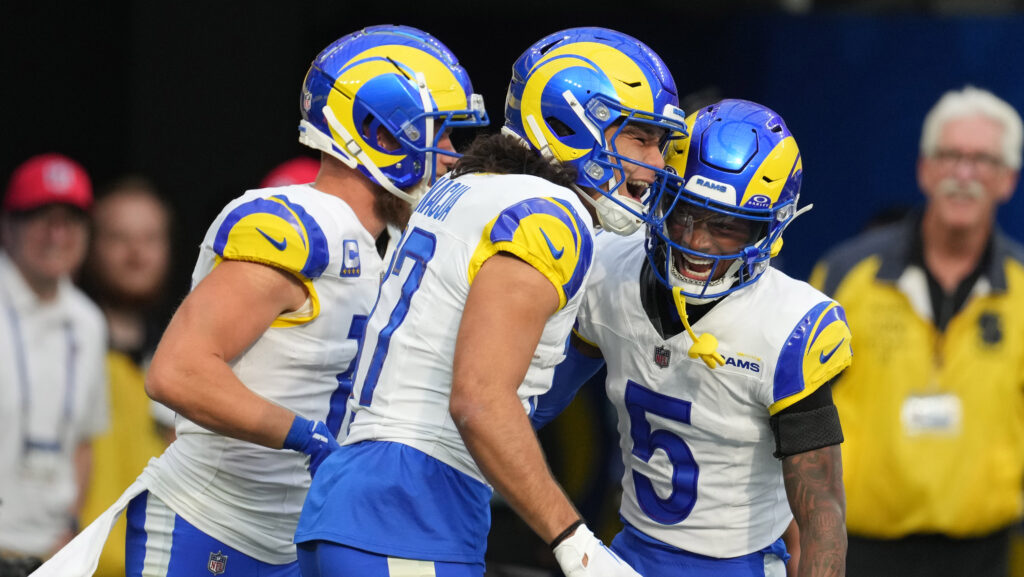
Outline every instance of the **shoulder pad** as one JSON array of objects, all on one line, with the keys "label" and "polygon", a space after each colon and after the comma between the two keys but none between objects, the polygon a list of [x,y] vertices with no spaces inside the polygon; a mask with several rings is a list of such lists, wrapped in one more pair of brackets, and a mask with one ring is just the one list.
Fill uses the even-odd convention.
[{"label": "shoulder pad", "polygon": [[815,306],[800,320],[783,345],[776,366],[773,387],[773,402],[769,411],[774,414],[805,397],[850,365],[852,361],[851,334],[843,308],[835,301],[825,301]]},{"label": "shoulder pad", "polygon": [[216,233],[213,249],[223,259],[251,261],[278,267],[310,279],[320,276],[327,266],[329,259],[329,249],[325,235],[315,220],[300,205],[290,202],[283,194],[267,198],[258,198],[241,204],[233,209],[224,219]]},{"label": "shoulder pad", "polygon": [[580,291],[593,259],[593,240],[588,228],[569,204],[562,200],[554,198],[531,198],[507,207],[485,227],[482,237],[470,261],[468,273],[470,284],[479,269],[486,260],[498,252],[508,252],[530,264],[548,278],[559,292],[559,308]]}]

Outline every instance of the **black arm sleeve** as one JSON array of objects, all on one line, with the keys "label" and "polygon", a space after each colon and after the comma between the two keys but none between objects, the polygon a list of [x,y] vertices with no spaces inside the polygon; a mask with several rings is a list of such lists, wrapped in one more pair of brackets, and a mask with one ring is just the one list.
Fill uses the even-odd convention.
[{"label": "black arm sleeve", "polygon": [[774,437],[776,450],[772,455],[780,459],[824,447],[840,444],[844,439],[837,410],[832,400],[831,387],[838,376],[821,386],[811,394],[769,418],[769,423]]}]

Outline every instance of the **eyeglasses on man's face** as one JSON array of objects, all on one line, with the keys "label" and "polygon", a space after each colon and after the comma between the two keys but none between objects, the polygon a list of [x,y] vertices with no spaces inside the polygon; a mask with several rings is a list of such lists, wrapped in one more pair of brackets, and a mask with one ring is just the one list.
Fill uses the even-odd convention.
[{"label": "eyeglasses on man's face", "polygon": [[950,170],[955,168],[963,162],[976,171],[983,174],[992,174],[1006,166],[1003,160],[999,155],[983,152],[968,152],[952,149],[937,149],[931,158],[942,168]]}]

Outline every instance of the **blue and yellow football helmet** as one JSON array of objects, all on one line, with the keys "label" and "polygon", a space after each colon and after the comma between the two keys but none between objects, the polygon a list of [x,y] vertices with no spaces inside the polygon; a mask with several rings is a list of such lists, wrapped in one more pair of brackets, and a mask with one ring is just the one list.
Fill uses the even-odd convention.
[{"label": "blue and yellow football helmet", "polygon": [[[628,124],[650,125],[665,131],[665,142],[686,136],[685,115],[677,108],[678,100],[675,82],[661,58],[642,42],[625,34],[604,28],[585,27],[565,30],[545,37],[528,48],[515,63],[506,99],[504,132],[513,134],[546,156],[575,167],[578,173],[577,185],[602,192],[604,197],[595,203],[602,226],[620,234],[630,234],[642,224],[644,205],[616,191],[627,183],[615,181],[623,175],[623,163],[643,164],[618,153],[614,140]],[[619,123],[611,138],[606,138],[605,130]],[[660,175],[662,169],[643,165]]]},{"label": "blue and yellow football helmet", "polygon": [[[450,50],[430,34],[408,26],[383,25],[368,28],[345,36],[325,48],[313,61],[306,75],[300,97],[301,120],[299,141],[306,145],[329,154],[351,167],[356,167],[372,180],[398,196],[414,204],[436,177],[435,154],[453,154],[438,147],[442,134],[451,127],[486,126],[488,121],[482,97],[474,93],[469,77]],[[390,150],[378,144],[377,135],[381,127],[399,143],[397,149]]]},{"label": "blue and yellow football helmet", "polygon": [[[782,246],[782,233],[798,214],[797,207],[802,178],[802,159],[795,140],[781,117],[769,108],[749,101],[730,99],[703,108],[687,117],[690,138],[670,143],[665,163],[677,173],[648,197],[648,225],[647,254],[659,279],[669,287],[679,287],[690,302],[721,297],[758,280]],[[716,254],[687,245],[679,238],[683,230],[693,231],[694,223],[701,223],[714,233],[731,239],[730,245],[741,246],[739,251]]]}]

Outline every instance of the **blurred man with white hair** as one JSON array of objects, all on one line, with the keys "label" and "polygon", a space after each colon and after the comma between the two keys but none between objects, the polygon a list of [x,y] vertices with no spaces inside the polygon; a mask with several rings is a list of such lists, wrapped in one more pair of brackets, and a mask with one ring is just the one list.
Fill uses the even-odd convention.
[{"label": "blurred man with white hair", "polygon": [[856,341],[857,360],[835,385],[834,392],[846,439],[843,451],[849,539],[847,576],[944,576],[1003,577],[1007,575],[1010,528],[1021,519],[1024,466],[1024,248],[1004,235],[996,225],[997,208],[1011,198],[1018,181],[1022,151],[1022,122],[1018,113],[1006,102],[987,91],[970,86],[945,93],[925,118],[916,177],[926,200],[923,210],[914,211],[902,222],[870,231],[832,250],[816,268],[811,282],[843,304]]}]

